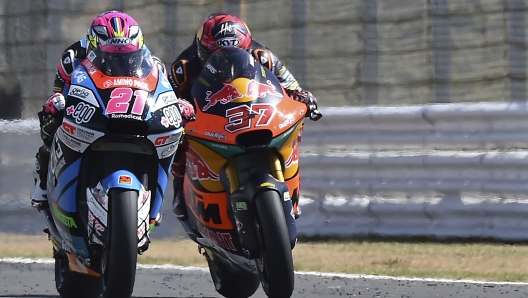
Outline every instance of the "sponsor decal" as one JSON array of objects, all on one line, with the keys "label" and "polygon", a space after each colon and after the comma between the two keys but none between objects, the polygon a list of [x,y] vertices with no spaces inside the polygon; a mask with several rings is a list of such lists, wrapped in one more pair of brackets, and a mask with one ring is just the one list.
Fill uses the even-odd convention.
[{"label": "sponsor decal", "polygon": [[76,86],[72,86],[74,87],[70,88],[68,95],[76,97],[81,99],[85,99],[90,94],[85,90],[84,89],[86,88],[81,88]]},{"label": "sponsor decal", "polygon": [[96,139],[97,139],[105,134],[104,133],[78,126],[66,120],[64,120],[62,126],[63,130],[68,134],[84,142],[91,143]]},{"label": "sponsor decal", "polygon": [[281,129],[287,127],[293,123],[294,122],[294,118],[287,118],[283,123],[279,124],[279,129]]},{"label": "sponsor decal", "polygon": [[[146,240],[146,237],[143,239],[144,236],[147,232],[149,228],[149,223],[148,223],[150,207],[151,197],[151,192],[146,190],[142,185],[138,195],[138,218],[137,235],[140,240]],[[140,244],[137,246],[141,246],[144,241],[140,241]]]},{"label": "sponsor decal", "polygon": [[76,136],[80,139],[83,140],[90,142],[92,142],[95,138],[95,133],[92,131],[87,130],[83,129],[78,129],[77,132]]},{"label": "sponsor decal", "polygon": [[170,92],[165,92],[160,94],[155,102],[154,107],[152,111],[153,112],[168,106],[171,105],[175,104],[179,101],[177,97],[173,91],[168,91]]},{"label": "sponsor decal", "polygon": [[90,52],[87,57],[91,63],[92,61],[93,63],[93,61],[96,57],[96,55],[94,51],[90,51]]},{"label": "sponsor decal", "polygon": [[86,104],[82,102],[79,102],[76,106],[72,105],[67,108],[66,109],[66,114],[72,117],[78,125],[79,124],[86,123],[90,121],[95,112],[96,108],[90,105]]},{"label": "sponsor decal", "polygon": [[140,121],[142,120],[141,116],[128,114],[111,114],[111,118],[114,119],[125,119],[140,120]]},{"label": "sponsor decal", "polygon": [[86,88],[81,86],[74,85],[73,84],[69,90],[68,95],[68,96],[72,96],[82,100],[94,106],[99,107],[99,104],[92,91],[92,90]]},{"label": "sponsor decal", "polygon": [[118,178],[118,183],[120,184],[124,184],[131,185],[132,183],[132,178],[130,176],[124,175],[120,175]]},{"label": "sponsor decal", "polygon": [[217,71],[211,64],[207,63],[206,62],[206,67],[212,74],[216,74]]},{"label": "sponsor decal", "polygon": [[61,213],[55,205],[52,205],[53,214],[61,223],[70,228],[77,228],[77,226],[73,218],[69,216],[67,216]]},{"label": "sponsor decal", "polygon": [[106,88],[109,88],[113,86],[113,84],[112,80],[108,80],[106,81],[105,81],[103,85],[105,89]]},{"label": "sponsor decal", "polygon": [[217,39],[216,44],[218,47],[238,46],[240,43],[240,42],[237,38],[233,37],[227,37],[225,38]]},{"label": "sponsor decal", "polygon": [[220,140],[224,140],[226,139],[226,135],[222,133],[216,132],[207,132],[209,131],[205,132],[205,136],[212,137],[210,138],[215,138]]},{"label": "sponsor decal", "polygon": [[202,111],[205,111],[214,106],[218,103],[222,104],[226,104],[238,98],[242,98],[243,96],[236,87],[230,84],[227,84],[220,89],[220,90],[213,94],[212,91],[206,91],[205,99],[208,103],[202,108]]},{"label": "sponsor decal", "polygon": [[87,203],[88,207],[88,211],[92,213],[95,218],[97,218],[102,225],[106,226],[107,222],[108,198],[103,189],[100,183],[94,188],[87,188],[86,191]]},{"label": "sponsor decal", "polygon": [[80,141],[73,138],[65,133],[64,128],[63,130],[62,128],[57,130],[57,136],[66,146],[75,151],[82,152],[85,150],[88,145],[80,142]]},{"label": "sponsor decal", "polygon": [[219,148],[222,149],[228,149],[228,146],[226,145],[224,145],[212,142],[210,145],[213,147]]},{"label": "sponsor decal", "polygon": [[181,136],[181,129],[177,129],[179,130],[174,130],[169,132],[149,135],[147,138],[157,147],[159,146],[163,146],[171,143],[179,141]]},{"label": "sponsor decal", "polygon": [[236,210],[247,210],[247,203],[245,202],[235,202],[235,206]]},{"label": "sponsor decal", "polygon": [[66,133],[70,134],[71,135],[75,135],[75,130],[76,132],[77,127],[67,122],[63,122],[62,126]]},{"label": "sponsor decal", "polygon": [[91,62],[85,60],[85,62],[83,63],[89,74],[91,75],[97,72],[97,70],[93,65]]},{"label": "sponsor decal", "polygon": [[73,73],[72,77],[73,77],[75,82],[80,83],[84,81],[87,77],[85,73],[81,71],[77,70]]},{"label": "sponsor decal", "polygon": [[285,162],[285,168],[289,168],[294,165],[299,163],[299,159],[298,146],[299,142],[296,142],[293,147],[291,152],[289,156]]},{"label": "sponsor decal", "polygon": [[173,143],[179,141],[180,137],[180,136],[179,132],[178,134],[171,134],[163,136],[157,137],[155,141],[154,142],[155,146],[161,146],[166,144]]},{"label": "sponsor decal", "polygon": [[157,148],[159,158],[165,158],[170,156],[175,153],[178,146],[178,144],[177,143],[173,143],[173,144],[162,147]]},{"label": "sponsor decal", "polygon": [[246,96],[257,96],[261,98],[263,98],[268,94],[278,97],[284,97],[281,93],[276,91],[276,87],[272,84],[270,80],[266,80],[266,84],[263,84],[253,80],[251,80],[248,84],[247,88],[247,92]]},{"label": "sponsor decal", "polygon": [[106,194],[103,190],[99,182],[98,186],[94,187],[95,188],[90,188],[90,191],[93,196],[100,205],[105,209],[109,208],[108,207],[108,198]]},{"label": "sponsor decal", "polygon": [[124,37],[113,37],[115,38],[110,38],[106,40],[100,40],[102,46],[103,45],[124,46],[130,45],[132,44],[132,40],[130,38]]},{"label": "sponsor decal", "polygon": [[220,29],[215,35],[214,37],[216,38],[217,35],[222,34],[220,35],[225,35],[229,33],[232,33],[235,28],[232,23],[222,23]]},{"label": "sponsor decal", "polygon": [[[137,235],[139,239],[143,238],[143,236],[146,232],[148,230],[148,226],[146,221],[142,221],[138,226],[137,233]],[[146,237],[145,239],[142,239],[142,240],[138,245],[138,246],[142,246],[146,241]]]},{"label": "sponsor decal", "polygon": [[159,137],[154,141],[155,146],[158,146],[165,145],[170,137],[170,135],[167,135]]},{"label": "sponsor decal", "polygon": [[241,93],[234,85],[228,84],[224,85],[220,90],[213,94],[212,91],[206,91],[205,99],[208,103],[202,108],[202,112],[207,110],[218,103],[222,104],[226,104],[235,100],[239,98],[246,97],[256,97],[263,98],[269,95],[267,94],[283,98],[283,96],[269,80],[266,81],[266,84],[260,83],[254,80],[248,82],[245,94]]},{"label": "sponsor decal", "polygon": [[164,127],[168,128],[169,126],[180,127],[182,122],[182,118],[180,112],[176,106],[172,105],[163,109],[163,115],[165,115],[161,117],[161,123]]},{"label": "sponsor decal", "polygon": [[261,183],[259,186],[259,188],[268,187],[270,187],[275,188],[276,186],[275,184],[268,182],[263,182],[265,183]]},{"label": "sponsor decal", "polygon": [[284,192],[283,195],[283,199],[284,201],[288,201],[291,200],[291,197],[289,192],[287,191],[288,192]]},{"label": "sponsor decal", "polygon": [[99,236],[105,231],[105,227],[94,217],[90,211],[88,211],[88,222],[89,228],[90,228],[96,231],[96,234],[100,235]]},{"label": "sponsor decal", "polygon": [[198,224],[198,230],[203,236],[208,238],[223,248],[233,251],[237,250],[236,249],[232,240],[231,234],[226,232],[218,232],[212,231],[200,224]]},{"label": "sponsor decal", "polygon": [[202,156],[195,150],[191,147],[188,147],[186,154],[186,165],[189,172],[192,180],[204,180],[219,181],[219,174],[215,173],[206,163]]},{"label": "sponsor decal", "polygon": [[118,87],[130,87],[140,89],[148,90],[148,83],[137,79],[129,78],[116,78],[114,79],[110,79],[104,82],[103,86],[105,87],[103,88]]},{"label": "sponsor decal", "polygon": [[92,234],[91,241],[96,244],[103,246],[104,244],[101,240],[100,241],[96,234]]}]

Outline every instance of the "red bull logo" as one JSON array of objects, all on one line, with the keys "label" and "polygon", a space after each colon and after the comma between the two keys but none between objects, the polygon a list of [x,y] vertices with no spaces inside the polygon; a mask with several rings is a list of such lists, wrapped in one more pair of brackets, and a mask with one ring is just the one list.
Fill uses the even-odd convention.
[{"label": "red bull logo", "polygon": [[245,94],[241,93],[236,86],[229,84],[224,85],[220,90],[213,94],[211,91],[206,91],[206,95],[205,99],[208,103],[203,107],[202,112],[207,110],[218,103],[222,104],[226,104],[240,98],[245,97],[255,97],[264,98],[267,94],[279,97],[284,97],[281,93],[277,91],[275,87],[270,80],[266,80],[266,84],[260,83],[254,80],[250,80],[247,85]]},{"label": "red bull logo", "polygon": [[219,175],[212,170],[205,162],[205,161],[199,153],[191,147],[188,147],[187,154],[186,153],[187,158],[186,162],[187,164],[187,168],[189,172],[191,179],[196,180],[206,180],[219,181]]},{"label": "red bull logo", "polygon": [[226,104],[238,98],[243,97],[243,94],[239,92],[237,88],[231,84],[227,84],[220,89],[220,90],[215,93],[211,93],[213,92],[207,90],[205,100],[209,102],[203,107],[202,112],[207,110],[218,103]]},{"label": "red bull logo", "polygon": [[299,161],[299,157],[298,146],[299,142],[297,139],[296,141],[291,152],[289,156],[285,162],[285,168],[288,168],[295,164],[297,164]]},{"label": "red bull logo", "polygon": [[283,96],[281,93],[276,91],[276,87],[272,84],[270,80],[266,80],[266,84],[263,84],[253,80],[251,80],[248,84],[247,89],[246,96],[256,96],[260,98],[264,98],[267,94],[279,97]]}]

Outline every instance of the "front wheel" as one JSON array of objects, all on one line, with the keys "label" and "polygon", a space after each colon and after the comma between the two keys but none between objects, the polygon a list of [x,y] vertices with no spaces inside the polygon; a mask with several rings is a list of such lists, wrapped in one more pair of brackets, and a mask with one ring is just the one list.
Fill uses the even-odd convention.
[{"label": "front wheel", "polygon": [[135,280],[138,248],[137,227],[137,216],[138,192],[134,190],[120,189],[111,189],[109,192],[109,212],[108,227],[110,230],[109,242],[105,251],[105,260],[103,276],[104,284],[103,298],[127,298],[131,297],[133,291]]},{"label": "front wheel", "polygon": [[294,289],[294,272],[293,259],[289,235],[287,227],[280,195],[274,190],[265,190],[256,195],[255,201],[258,218],[258,223],[261,241],[261,260],[259,264],[262,286],[268,297],[281,298],[291,297]]}]

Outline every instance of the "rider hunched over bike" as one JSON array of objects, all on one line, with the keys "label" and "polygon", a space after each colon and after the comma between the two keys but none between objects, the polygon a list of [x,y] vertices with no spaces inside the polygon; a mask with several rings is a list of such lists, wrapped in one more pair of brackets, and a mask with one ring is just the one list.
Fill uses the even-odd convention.
[{"label": "rider hunched over bike", "polygon": [[[50,148],[54,134],[62,122],[64,115],[65,99],[64,94],[68,93],[71,81],[71,76],[74,70],[87,56],[90,52],[96,49],[107,54],[106,68],[101,71],[112,72],[112,60],[128,60],[128,63],[139,63],[144,59],[154,59],[149,63],[155,63],[162,72],[166,74],[165,66],[160,59],[149,54],[150,52],[144,43],[144,37],[138,24],[132,17],[125,13],[117,11],[106,11],[95,17],[90,26],[86,37],[70,45],[62,54],[57,67],[53,90],[54,94],[49,97],[38,114],[41,129],[40,133],[43,144],[39,149],[36,156],[35,185],[31,193],[31,202],[34,207],[41,208],[47,208],[47,180],[48,164],[50,157]],[[129,38],[131,42],[126,45],[118,46],[105,42],[114,37],[120,37]],[[156,218],[151,219],[151,224],[159,223],[160,218],[159,213]],[[131,54],[144,53],[139,57],[131,58]]]},{"label": "rider hunched over bike", "polygon": [[[208,57],[215,51],[225,46],[235,46],[245,49],[254,56],[256,60],[269,69],[275,74],[290,97],[307,104],[309,112],[317,108],[317,100],[310,92],[301,88],[298,82],[278,58],[271,50],[253,38],[247,24],[238,17],[224,13],[213,13],[206,18],[199,27],[192,44],[181,53],[172,64],[169,74],[169,79],[177,96],[191,103],[193,102],[191,91],[192,85],[200,73]],[[177,218],[183,221],[188,219],[188,213],[183,196],[183,179],[185,172],[186,161],[185,154],[186,144],[185,140],[178,148],[171,169],[174,178],[173,182],[174,192],[173,211]],[[183,104],[182,115],[188,121],[195,120],[194,107],[190,104]],[[299,196],[292,199],[296,219],[300,216],[301,212],[298,202]]]}]

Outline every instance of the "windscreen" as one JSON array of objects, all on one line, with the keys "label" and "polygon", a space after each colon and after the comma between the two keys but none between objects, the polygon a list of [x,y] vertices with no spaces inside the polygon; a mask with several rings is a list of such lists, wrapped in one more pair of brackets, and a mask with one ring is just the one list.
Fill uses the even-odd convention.
[{"label": "windscreen", "polygon": [[146,77],[152,69],[153,65],[153,61],[150,52],[144,46],[142,48],[132,52],[128,52],[124,53],[120,52],[104,52],[99,49],[94,49],[95,58],[92,62],[95,67],[105,74],[109,76],[119,77],[124,76],[142,78]]}]

